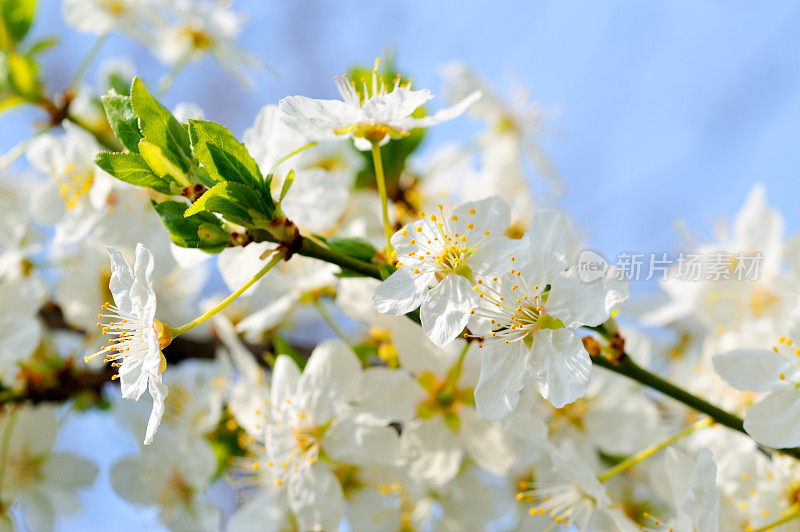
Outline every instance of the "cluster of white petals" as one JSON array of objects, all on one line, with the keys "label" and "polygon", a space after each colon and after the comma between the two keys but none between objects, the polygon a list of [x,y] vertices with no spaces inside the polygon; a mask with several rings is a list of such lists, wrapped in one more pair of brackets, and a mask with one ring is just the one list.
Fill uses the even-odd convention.
[{"label": "cluster of white petals", "polygon": [[[210,56],[242,83],[260,62],[236,44],[245,19],[224,0],[63,0],[63,15],[71,29],[97,36],[97,46],[68,89],[50,99],[46,83],[25,95],[6,64],[20,69],[40,53],[7,31],[7,17],[25,18],[27,8],[0,8],[0,64],[3,105],[36,105],[49,114],[48,126],[0,158],[0,530],[167,528],[176,531],[552,531],[788,531],[800,528],[800,238],[789,234],[761,184],[753,187],[734,221],[708,241],[686,237],[696,278],[688,278],[682,262],[670,267],[661,283],[663,294],[632,301],[628,271],[597,261],[587,273],[585,231],[555,201],[563,183],[540,145],[551,112],[518,86],[506,98],[462,62],[441,68],[448,105],[431,112],[432,91],[417,88],[392,65],[355,69],[335,81],[337,100],[291,95],[263,106],[241,137],[204,118],[203,108],[185,101],[171,111],[158,103],[182,68]],[[113,32],[144,45],[169,71],[156,91],[145,89],[134,64],[115,59],[103,66],[100,88],[81,82],[94,54]],[[458,119],[479,121],[483,127],[468,143],[417,148],[431,126]],[[132,505],[136,523],[97,508]]]}]

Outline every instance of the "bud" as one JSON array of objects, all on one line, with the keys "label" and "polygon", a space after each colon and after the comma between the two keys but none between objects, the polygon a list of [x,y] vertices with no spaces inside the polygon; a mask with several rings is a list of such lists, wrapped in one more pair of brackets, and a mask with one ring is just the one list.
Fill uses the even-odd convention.
[{"label": "bud", "polygon": [[601,351],[601,346],[594,337],[590,336],[582,337],[582,342],[587,352],[592,356],[598,356]]},{"label": "bud", "polygon": [[231,234],[216,225],[209,223],[203,223],[198,226],[197,235],[202,242],[210,246],[216,246],[226,244],[228,244],[231,238]]}]

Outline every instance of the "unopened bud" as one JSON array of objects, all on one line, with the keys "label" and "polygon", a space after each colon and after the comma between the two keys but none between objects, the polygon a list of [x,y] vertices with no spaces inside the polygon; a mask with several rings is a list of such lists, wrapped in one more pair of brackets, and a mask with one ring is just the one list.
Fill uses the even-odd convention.
[{"label": "unopened bud", "polygon": [[592,356],[598,356],[601,351],[601,346],[593,336],[587,336],[582,338],[583,345],[587,352]]}]

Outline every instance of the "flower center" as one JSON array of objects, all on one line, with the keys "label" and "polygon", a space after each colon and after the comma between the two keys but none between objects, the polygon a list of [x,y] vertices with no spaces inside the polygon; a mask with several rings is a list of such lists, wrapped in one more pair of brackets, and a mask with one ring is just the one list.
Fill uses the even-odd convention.
[{"label": "flower center", "polygon": [[779,298],[778,294],[759,283],[756,286],[750,294],[749,299],[750,307],[753,315],[758,318],[763,317],[779,303]]},{"label": "flower center", "polygon": [[[542,328],[556,328],[558,321],[547,315],[543,307],[547,296],[539,292],[539,285],[534,285],[533,290],[529,290],[521,278],[509,287],[504,287],[499,284],[497,276],[486,282],[479,279],[473,288],[481,302],[479,308],[470,312],[490,319],[491,325],[495,328],[488,335],[493,339],[502,339],[506,343],[523,338],[530,342],[528,335]],[[477,338],[482,342],[487,338],[485,334]],[[512,268],[511,274],[518,273]],[[483,347],[481,342],[478,347]]]},{"label": "flower center", "polygon": [[162,488],[159,495],[159,502],[161,507],[171,507],[180,505],[187,506],[191,504],[194,496],[194,490],[189,483],[180,472],[173,470],[169,476],[167,481]]},{"label": "flower center", "polygon": [[122,0],[103,0],[102,4],[108,12],[110,14],[114,16],[119,16],[127,12],[127,7]]},{"label": "flower center", "polygon": [[191,44],[192,48],[195,50],[204,50],[210,48],[213,43],[213,38],[206,32],[199,28],[191,26],[187,26],[182,29],[183,34]]},{"label": "flower center", "polygon": [[[124,361],[130,357],[134,359],[141,358],[147,355],[150,349],[150,344],[146,336],[152,329],[154,337],[159,343],[159,348],[163,348],[170,343],[171,337],[163,324],[156,320],[149,324],[143,322],[141,318],[134,313],[123,311],[117,307],[107,302],[100,306],[102,310],[108,312],[98,314],[98,319],[111,321],[97,322],[97,327],[101,329],[101,334],[109,337],[107,346],[95,353],[84,357],[85,363],[102,354],[104,355],[103,363],[108,363],[115,368],[121,367]],[[163,373],[166,368],[166,359],[162,352],[159,370],[159,374]],[[119,374],[112,375],[112,380],[119,378]]]},{"label": "flower center", "polygon": [[7,476],[4,484],[11,490],[19,492],[23,492],[35,482],[40,475],[40,469],[43,462],[43,457],[34,456],[25,452],[7,456],[6,465]]},{"label": "flower center", "polygon": [[417,378],[419,383],[429,396],[417,406],[417,415],[422,419],[431,419],[437,415],[442,416],[446,424],[454,433],[460,429],[459,409],[464,405],[474,405],[474,390],[470,388],[462,388],[457,385],[458,375],[448,375],[448,378],[442,379],[437,378],[433,373],[428,371],[420,374]]},{"label": "flower center", "polygon": [[70,163],[67,168],[65,177],[58,181],[58,191],[65,203],[67,210],[71,210],[78,206],[82,198],[91,190],[94,180],[94,176],[93,172],[89,172],[83,173],[75,171],[74,164]]},{"label": "flower center", "polygon": [[271,469],[277,465],[281,468],[276,483],[281,486],[286,477],[298,473],[301,469],[313,464],[318,460],[321,450],[321,440],[333,420],[321,425],[316,425],[309,422],[305,412],[283,412],[288,415],[281,416],[281,410],[293,408],[292,403],[288,402],[278,409],[278,415],[283,421],[274,419],[268,431],[267,444],[267,451],[270,457],[268,465]]}]

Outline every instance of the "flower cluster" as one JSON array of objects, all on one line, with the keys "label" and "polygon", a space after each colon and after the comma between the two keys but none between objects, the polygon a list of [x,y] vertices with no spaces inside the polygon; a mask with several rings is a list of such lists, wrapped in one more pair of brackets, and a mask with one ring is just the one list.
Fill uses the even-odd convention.
[{"label": "flower cluster", "polygon": [[[782,216],[768,204],[763,186],[754,187],[729,231],[679,256],[720,258],[697,265],[719,275],[687,276],[683,261],[661,265],[663,298],[632,306],[627,272],[605,264],[588,279],[581,267],[584,231],[554,202],[562,183],[539,145],[548,113],[520,90],[505,99],[462,62],[441,69],[450,106],[430,113],[431,90],[418,89],[390,63],[355,68],[336,80],[337,100],[290,96],[263,106],[240,140],[189,102],[169,109],[158,100],[182,67],[209,54],[240,79],[256,61],[234,43],[243,20],[224,1],[63,0],[63,14],[72,27],[100,38],[116,31],[143,44],[172,69],[153,93],[130,65],[114,64],[98,88],[80,86],[84,65],[64,93],[50,95],[35,63],[38,45],[27,41],[25,0],[10,0],[0,13],[1,78],[5,104],[37,107],[50,117],[47,127],[0,159],[0,527],[47,531],[81,508],[77,491],[92,486],[99,469],[89,458],[109,449],[104,437],[127,446],[97,458],[122,502],[151,510],[145,517],[175,531],[496,530],[662,531],[795,530],[800,522],[800,264],[798,238],[785,236]],[[417,150],[431,126],[471,116],[485,126],[468,144]],[[747,257],[758,257],[759,275],[739,276]],[[28,63],[31,87],[18,76]]]}]

